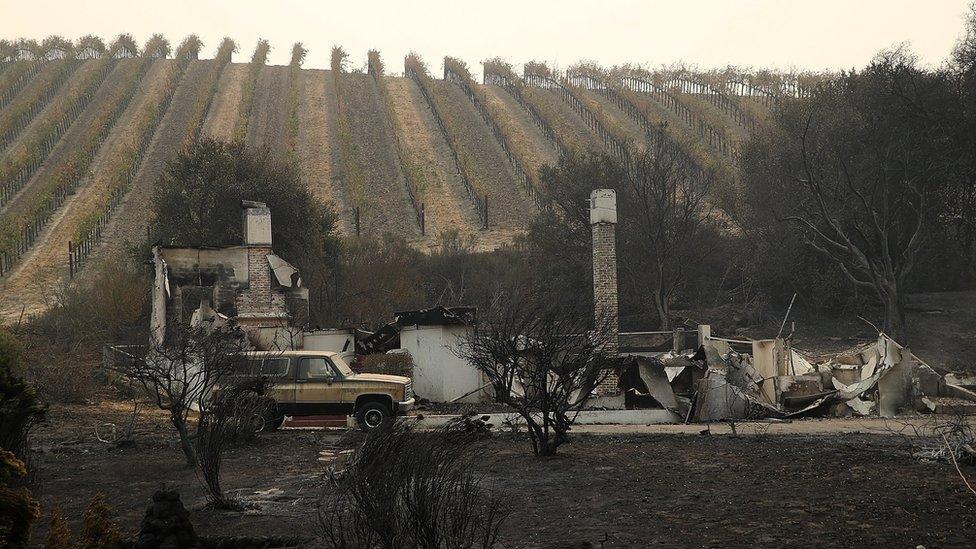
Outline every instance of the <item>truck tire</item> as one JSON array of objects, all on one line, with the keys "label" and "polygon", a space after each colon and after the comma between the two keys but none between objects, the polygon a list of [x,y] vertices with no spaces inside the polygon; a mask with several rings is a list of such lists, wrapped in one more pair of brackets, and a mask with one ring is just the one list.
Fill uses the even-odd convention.
[{"label": "truck tire", "polygon": [[357,422],[361,430],[368,432],[378,428],[389,422],[392,416],[388,407],[381,403],[377,402],[367,402],[357,409],[356,414]]}]

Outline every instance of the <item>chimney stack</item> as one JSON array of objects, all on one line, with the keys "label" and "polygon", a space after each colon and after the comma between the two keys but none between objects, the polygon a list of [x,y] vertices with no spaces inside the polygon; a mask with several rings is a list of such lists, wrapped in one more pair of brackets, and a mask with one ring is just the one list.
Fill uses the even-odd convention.
[{"label": "chimney stack", "polygon": [[[595,319],[598,325],[608,323],[613,333],[611,338],[603,350],[610,356],[616,356],[618,352],[619,319],[617,285],[617,265],[615,243],[615,226],[617,222],[616,199],[615,191],[611,189],[597,189],[592,191],[590,199],[590,222],[592,230],[593,276]],[[615,378],[611,383],[616,386]]]}]

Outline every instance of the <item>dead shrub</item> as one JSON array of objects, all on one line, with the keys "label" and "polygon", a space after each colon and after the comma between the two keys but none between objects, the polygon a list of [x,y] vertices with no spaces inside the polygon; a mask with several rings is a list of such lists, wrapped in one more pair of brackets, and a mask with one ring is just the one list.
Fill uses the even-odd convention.
[{"label": "dead shrub", "polygon": [[220,509],[241,509],[241,503],[226,496],[221,486],[220,477],[222,458],[225,449],[231,444],[251,442],[256,439],[258,432],[263,429],[272,401],[264,396],[267,391],[267,378],[258,378],[228,388],[217,393],[213,399],[209,401],[200,416],[196,437],[196,448],[200,471],[212,505]]},{"label": "dead shrub", "polygon": [[90,401],[97,393],[103,380],[99,379],[102,351],[105,344],[143,342],[148,338],[148,279],[138,266],[123,263],[106,267],[94,273],[92,278],[57,290],[52,307],[40,316],[32,318],[17,330],[24,344],[24,365],[26,377],[37,386],[40,393],[48,400],[58,402],[84,403]]},{"label": "dead shrub", "polygon": [[337,548],[382,548],[421,547],[430,548],[491,547],[496,544],[499,529],[507,515],[497,499],[483,489],[470,470],[481,449],[478,441],[484,437],[484,429],[470,429],[470,423],[456,422],[440,429],[425,432],[417,431],[402,422],[396,422],[384,429],[371,432],[349,460],[345,470],[329,472],[333,493],[320,504],[319,519],[327,545]]},{"label": "dead shrub", "polygon": [[40,516],[40,505],[27,488],[22,486],[18,487],[22,478],[27,477],[27,469],[23,462],[10,451],[0,450],[0,547],[26,547],[30,537],[30,532],[33,524]]},{"label": "dead shrub", "polygon": [[51,525],[44,545],[44,549],[111,549],[118,546],[122,538],[120,527],[111,519],[112,510],[105,501],[104,493],[97,492],[84,511],[81,529],[76,534],[72,534],[60,510],[56,508],[50,515]]}]

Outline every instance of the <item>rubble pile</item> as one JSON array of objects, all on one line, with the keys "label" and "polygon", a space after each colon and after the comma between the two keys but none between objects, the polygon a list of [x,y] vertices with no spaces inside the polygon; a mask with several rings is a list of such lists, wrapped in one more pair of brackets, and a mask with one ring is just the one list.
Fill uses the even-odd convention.
[{"label": "rubble pile", "polygon": [[[944,413],[958,410],[960,403],[967,406],[976,401],[976,393],[954,382],[952,375],[942,376],[883,332],[876,341],[857,350],[814,364],[782,339],[742,341],[703,337],[697,350],[661,353],[655,356],[632,356],[627,358],[620,379],[627,408],[665,408],[688,421],[711,421],[812,416],[829,417],[870,416],[892,417],[907,413]],[[735,348],[750,345],[751,353]]]}]

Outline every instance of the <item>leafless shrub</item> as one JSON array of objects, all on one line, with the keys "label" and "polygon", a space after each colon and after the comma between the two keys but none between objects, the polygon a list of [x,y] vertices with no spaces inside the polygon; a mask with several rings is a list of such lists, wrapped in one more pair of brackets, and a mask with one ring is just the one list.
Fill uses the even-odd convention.
[{"label": "leafless shrub", "polygon": [[483,490],[471,472],[471,467],[479,451],[478,440],[484,436],[482,429],[470,429],[470,423],[457,422],[440,429],[424,432],[416,431],[403,422],[397,422],[384,429],[371,432],[352,456],[344,471],[330,471],[330,481],[335,493],[320,505],[319,520],[328,546],[339,548],[388,548],[419,547],[432,548],[491,547],[496,544],[499,529],[507,515],[497,500]]},{"label": "leafless shrub", "polygon": [[119,374],[140,384],[160,409],[170,412],[170,419],[177,431],[188,466],[197,466],[198,460],[191,434],[189,416],[193,410],[199,410],[202,424],[208,413],[211,398],[223,381],[228,380],[240,363],[241,354],[246,347],[246,339],[241,330],[235,328],[209,329],[180,325],[173,328],[171,335],[166,342],[152,346],[145,357],[117,362],[114,367]]},{"label": "leafless shrub", "polygon": [[535,455],[552,456],[558,447],[569,440],[568,433],[578,413],[611,371],[611,364],[603,354],[603,350],[615,334],[608,321],[594,326],[591,309],[580,301],[554,302],[539,298],[526,289],[517,289],[498,295],[492,305],[482,316],[474,330],[461,339],[459,354],[484,374],[493,387],[496,402],[509,406],[525,420]]}]

